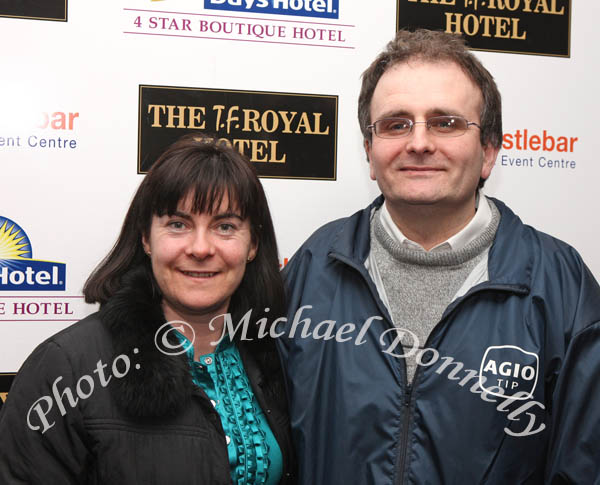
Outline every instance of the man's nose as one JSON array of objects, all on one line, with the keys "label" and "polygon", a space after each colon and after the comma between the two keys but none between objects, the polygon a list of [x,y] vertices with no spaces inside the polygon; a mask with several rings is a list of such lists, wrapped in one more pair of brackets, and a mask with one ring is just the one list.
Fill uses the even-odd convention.
[{"label": "man's nose", "polygon": [[428,128],[425,121],[415,122],[408,136],[407,150],[416,153],[430,153],[435,151],[435,143],[434,139],[435,137]]}]

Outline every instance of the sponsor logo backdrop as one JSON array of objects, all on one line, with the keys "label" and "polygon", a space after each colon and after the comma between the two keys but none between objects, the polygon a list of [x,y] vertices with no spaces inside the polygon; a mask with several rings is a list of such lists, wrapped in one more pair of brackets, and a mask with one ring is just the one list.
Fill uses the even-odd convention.
[{"label": "sponsor logo backdrop", "polygon": [[[0,38],[3,42],[3,88],[0,92],[0,216],[15,223],[27,239],[29,253],[6,253],[1,253],[0,276],[0,372],[13,373],[39,342],[96,309],[83,302],[81,290],[88,275],[113,244],[132,196],[161,144],[205,122],[205,130],[233,140],[252,157],[262,174],[279,240],[281,265],[317,227],[332,219],[348,215],[369,203],[380,191],[370,179],[355,115],[361,73],[395,33],[397,25],[435,25],[465,32],[477,54],[494,75],[503,95],[505,137],[498,161],[485,190],[508,203],[524,221],[571,243],[580,251],[596,277],[600,279],[600,256],[596,250],[600,229],[596,221],[600,141],[592,115],[600,110],[596,81],[600,70],[596,21],[600,15],[600,3],[559,0],[429,0],[393,0],[369,3],[344,0],[159,0],[120,0],[116,2],[31,2],[19,3],[57,8],[49,13],[0,12]],[[55,16],[62,22],[16,18]],[[14,234],[2,225],[4,238]],[[506,358],[492,357],[499,367]]]},{"label": "sponsor logo backdrop", "polygon": [[0,409],[5,402],[13,380],[14,380],[15,373],[6,373],[2,372],[4,373],[0,373]]},{"label": "sponsor logo backdrop", "polygon": [[19,18],[40,20],[63,21],[67,21],[67,0],[0,0],[0,16],[15,18]]},{"label": "sponsor logo backdrop", "polygon": [[571,0],[398,0],[398,28],[408,28],[421,27],[464,35],[472,49],[531,54],[559,56],[569,56],[570,24]]}]

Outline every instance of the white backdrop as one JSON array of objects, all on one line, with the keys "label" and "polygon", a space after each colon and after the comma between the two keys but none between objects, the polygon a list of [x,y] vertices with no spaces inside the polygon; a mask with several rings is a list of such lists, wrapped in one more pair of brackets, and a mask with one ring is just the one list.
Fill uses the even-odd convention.
[{"label": "white backdrop", "polygon": [[[241,34],[224,40],[199,31],[180,38],[185,32],[136,30],[134,9],[184,13],[195,20],[222,20],[233,13],[203,10],[201,0],[122,0],[102,3],[70,0],[67,22],[0,18],[2,72],[0,98],[0,215],[16,222],[30,238],[34,258],[66,263],[66,287],[64,291],[8,291],[0,287],[0,372],[15,372],[38,342],[96,309],[82,303],[81,288],[89,273],[113,245],[131,198],[143,176],[137,174],[138,88],[139,84],[335,95],[339,96],[336,181],[263,179],[279,239],[281,259],[288,258],[319,225],[362,208],[378,195],[377,185],[370,181],[355,113],[361,73],[395,33],[396,1],[361,2],[354,0],[339,0],[339,19],[292,18],[310,24],[327,23],[327,29],[341,32],[335,41],[304,45],[287,34],[273,43]],[[596,199],[600,167],[595,159],[600,143],[594,119],[600,110],[597,81],[600,72],[596,20],[600,15],[599,2],[574,0],[571,22],[571,58],[564,58],[484,52],[475,52],[495,77],[503,96],[505,134],[527,130],[530,135],[577,138],[572,152],[503,149],[485,191],[505,201],[524,221],[577,247],[595,276],[600,279],[600,255],[595,249],[600,234]],[[284,25],[290,17],[262,14],[243,14],[248,22]],[[75,140],[75,148],[41,148],[39,138]],[[575,161],[575,168],[541,168],[539,158]],[[58,311],[53,305],[45,316],[27,303],[59,302]],[[47,112],[56,127],[39,128]],[[532,167],[514,166],[515,158],[532,160]],[[58,113],[66,113],[66,124],[62,125]],[[142,15],[176,16],[146,12]]]}]

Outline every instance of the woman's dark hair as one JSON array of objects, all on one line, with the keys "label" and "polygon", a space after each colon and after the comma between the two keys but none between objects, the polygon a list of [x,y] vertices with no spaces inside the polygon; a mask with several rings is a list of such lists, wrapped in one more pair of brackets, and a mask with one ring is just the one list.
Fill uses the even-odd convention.
[{"label": "woman's dark hair", "polygon": [[[192,199],[192,211],[198,213],[211,213],[219,208],[223,199],[227,197],[230,207],[238,212],[242,218],[249,220],[252,241],[258,245],[256,256],[253,261],[247,264],[245,273],[239,286],[232,296],[229,311],[235,325],[248,310],[252,310],[251,321],[255,322],[263,315],[271,322],[284,313],[285,300],[283,283],[279,271],[279,262],[275,234],[265,194],[254,167],[243,155],[227,144],[210,138],[187,135],[172,145],[158,158],[138,188],[127,213],[118,239],[110,252],[91,274],[84,286],[85,302],[105,304],[122,287],[122,278],[128,271],[142,267],[146,270],[153,284],[154,291],[161,295],[152,272],[150,261],[142,246],[142,236],[149,237],[153,215],[175,214],[179,203],[187,197]],[[255,331],[253,324],[248,331]]]}]

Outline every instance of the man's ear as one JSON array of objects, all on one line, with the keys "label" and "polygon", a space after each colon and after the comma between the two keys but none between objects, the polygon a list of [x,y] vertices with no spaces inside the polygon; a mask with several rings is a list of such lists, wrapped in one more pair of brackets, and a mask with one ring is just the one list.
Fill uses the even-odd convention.
[{"label": "man's ear", "polygon": [[494,147],[489,143],[483,147],[483,160],[481,172],[481,178],[485,179],[485,181],[489,177],[494,166],[499,152],[501,147]]},{"label": "man's ear", "polygon": [[367,162],[369,163],[370,169],[370,177],[372,180],[376,180],[376,179],[373,166],[371,159],[371,141],[367,139],[364,139],[364,147],[367,157]]}]

